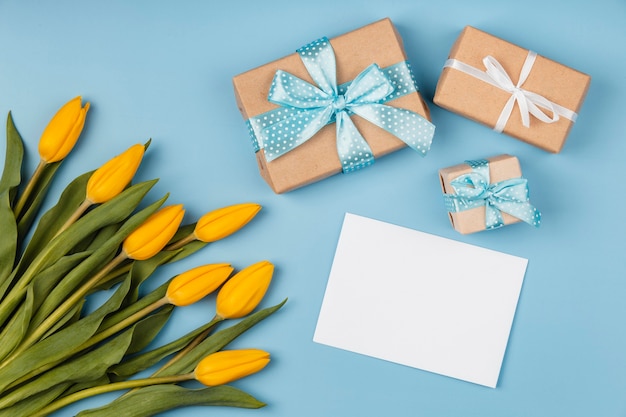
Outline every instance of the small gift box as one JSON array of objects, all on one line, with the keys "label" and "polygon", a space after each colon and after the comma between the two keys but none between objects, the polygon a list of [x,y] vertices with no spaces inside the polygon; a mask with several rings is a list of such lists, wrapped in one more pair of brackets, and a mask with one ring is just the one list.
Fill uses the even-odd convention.
[{"label": "small gift box", "polygon": [[341,172],[351,172],[372,164],[374,159],[408,145],[422,154],[428,152],[434,131],[427,106],[420,96],[398,33],[389,19],[384,19],[330,40],[323,38],[302,47],[296,53],[236,76],[233,81],[238,106],[249,127],[261,175],[276,193],[283,193]]},{"label": "small gift box", "polygon": [[481,160],[470,161],[440,170],[439,174],[446,208],[449,213],[450,221],[454,229],[463,234],[467,234],[485,230],[492,229],[523,221],[536,227],[540,226],[541,216],[539,211],[530,204],[527,180],[523,178],[519,162],[516,157],[508,155],[501,155]]},{"label": "small gift box", "polygon": [[440,106],[474,120],[550,152],[560,152],[585,97],[590,81],[589,76],[467,25],[453,46],[439,80],[433,101]]}]

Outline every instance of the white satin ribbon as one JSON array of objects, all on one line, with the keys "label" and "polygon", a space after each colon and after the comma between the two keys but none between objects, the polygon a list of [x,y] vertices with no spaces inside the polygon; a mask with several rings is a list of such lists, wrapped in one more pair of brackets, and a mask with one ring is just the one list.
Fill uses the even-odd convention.
[{"label": "white satin ribbon", "polygon": [[[530,114],[541,121],[547,123],[555,123],[561,116],[575,123],[577,117],[576,113],[551,101],[536,93],[521,88],[531,71],[537,55],[534,51],[529,51],[520,73],[519,80],[515,86],[510,77],[499,62],[493,56],[486,56],[483,61],[485,72],[455,59],[448,59],[444,66],[458,70],[481,80],[512,94],[505,105],[494,127],[495,131],[502,132],[512,113],[515,102],[518,103],[523,126],[530,127]],[[542,108],[553,114],[550,117]]]}]

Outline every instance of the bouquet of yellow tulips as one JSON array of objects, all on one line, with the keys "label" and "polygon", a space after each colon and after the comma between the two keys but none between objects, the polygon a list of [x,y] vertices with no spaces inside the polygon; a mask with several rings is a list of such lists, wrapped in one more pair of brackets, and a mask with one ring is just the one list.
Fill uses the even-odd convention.
[{"label": "bouquet of yellow tulips", "polygon": [[[234,339],[279,309],[287,301],[255,312],[271,282],[274,266],[265,260],[237,271],[229,264],[204,264],[175,276],[146,295],[140,287],[160,266],[185,258],[206,246],[239,230],[255,217],[261,206],[253,203],[238,204],[209,212],[192,224],[181,225],[185,213],[182,205],[163,206],[168,196],[138,208],[156,181],[131,182],[150,143],[134,145],[95,170],[79,176],[64,189],[56,205],[39,217],[44,198],[57,170],[79,139],[89,107],[79,96],[63,106],[46,127],[39,142],[40,162],[30,178],[22,184],[23,141],[9,112],[7,123],[6,161],[0,183],[0,375],[0,417],[45,416],[79,400],[106,392],[125,390],[119,398],[100,408],[81,411],[78,416],[149,416],[173,408],[191,405],[218,405],[253,408],[265,405],[250,395],[226,384],[261,370],[269,361],[269,353],[257,349],[223,350]],[[151,344],[177,307],[189,305],[216,291],[214,319],[179,338],[156,348]],[[86,312],[83,304],[96,292],[105,300],[96,308]],[[232,325],[216,330],[218,323],[238,318]],[[185,382],[195,380],[202,384]]]}]

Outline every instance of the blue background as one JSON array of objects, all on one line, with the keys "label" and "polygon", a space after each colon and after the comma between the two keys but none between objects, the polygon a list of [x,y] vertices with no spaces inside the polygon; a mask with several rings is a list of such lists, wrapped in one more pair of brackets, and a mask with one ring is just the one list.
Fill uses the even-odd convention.
[{"label": "blue background", "polygon": [[[41,132],[58,107],[78,94],[92,103],[83,137],[61,170],[47,204],[52,205],[64,185],[80,173],[91,170],[134,143],[154,139],[138,178],[162,178],[149,197],[156,199],[170,191],[170,203],[184,203],[190,223],[209,209],[251,200],[265,206],[257,218],[241,232],[155,274],[152,286],[190,267],[209,262],[231,262],[238,268],[266,258],[276,264],[276,276],[262,306],[274,305],[288,295],[289,301],[281,311],[238,339],[232,346],[261,348],[272,352],[273,362],[260,373],[232,384],[269,403],[263,410],[207,409],[207,415],[238,416],[587,416],[626,417],[626,304],[624,194],[624,98],[626,94],[626,4],[623,0],[571,1],[530,0],[524,2],[443,0],[437,1],[239,1],[31,1],[1,0],[0,5],[0,115],[11,110],[29,151],[27,166],[30,171],[37,164],[36,145]],[[497,390],[491,389],[317,344],[312,339],[343,216],[347,211],[530,259]],[[388,16],[397,26],[437,129],[431,152],[425,159],[406,149],[380,159],[374,166],[356,174],[337,176],[284,195],[275,195],[260,177],[244,123],[236,107],[231,82],[234,75],[287,54],[319,36],[335,36]],[[431,104],[437,80],[450,46],[467,23],[593,76],[590,91],[562,153],[553,155],[498,133]],[[544,213],[540,230],[521,224],[465,237],[450,228],[441,200],[437,172],[441,167],[502,153],[517,155],[530,184],[533,203]],[[166,341],[207,320],[213,313],[212,299],[178,311],[160,339]],[[70,416],[80,408],[102,404],[114,396],[103,396],[71,406],[55,415]],[[168,412],[166,416],[195,416],[205,409],[193,408]]]}]

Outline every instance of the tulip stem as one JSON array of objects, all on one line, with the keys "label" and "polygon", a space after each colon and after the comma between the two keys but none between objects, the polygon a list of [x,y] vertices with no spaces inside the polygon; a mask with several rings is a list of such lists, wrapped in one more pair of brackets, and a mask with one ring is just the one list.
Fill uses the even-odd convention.
[{"label": "tulip stem", "polygon": [[54,362],[47,364],[32,371],[23,377],[10,384],[7,389],[14,387],[56,366],[68,358],[73,356],[80,352],[89,348],[135,323],[147,315],[161,307],[169,303],[167,297],[158,300],[108,328],[105,329],[99,333],[97,333],[80,346],[69,353],[66,357]]},{"label": "tulip stem", "polygon": [[197,239],[194,233],[190,233],[190,234],[183,238],[171,244],[164,249],[166,251],[171,251],[179,249],[189,243]]},{"label": "tulip stem", "polygon": [[168,368],[184,356],[204,340],[210,333],[214,326],[218,323],[224,319],[219,316],[215,315],[204,331],[196,336],[185,348],[181,350],[173,357],[160,368],[152,374],[152,377],[156,377],[161,374],[164,370]]},{"label": "tulip stem", "polygon": [[88,281],[79,288],[47,317],[20,345],[4,363],[5,364],[13,360],[26,349],[34,344],[59,320],[83,297],[88,293],[90,289],[99,283],[103,277],[107,275],[110,271],[127,258],[126,252],[121,252],[106,265]]},{"label": "tulip stem", "polygon": [[115,269],[111,271],[105,276],[104,276],[100,282],[100,284],[108,283],[128,273],[131,269],[134,263],[130,262],[115,268]]},{"label": "tulip stem", "polygon": [[163,297],[126,318],[108,328],[107,328],[96,334],[89,339],[70,354],[72,355],[90,347],[102,341],[120,331],[134,324],[152,312],[169,303],[168,298],[167,297]]},{"label": "tulip stem", "polygon": [[17,222],[21,218],[26,206],[31,200],[32,194],[48,163],[41,159],[40,161],[28,182],[25,187],[22,193],[18,199],[14,208],[14,214]]},{"label": "tulip stem", "polygon": [[85,212],[93,203],[87,199],[85,199],[73,213],[59,229],[56,233],[53,238],[57,237],[59,235],[73,224],[76,220],[82,216]]},{"label": "tulip stem", "polygon": [[43,417],[68,405],[80,400],[93,396],[115,391],[148,386],[152,385],[177,383],[194,379],[194,372],[186,374],[154,378],[154,377],[116,382],[85,389],[63,397],[51,403],[37,412],[31,415],[31,417]]},{"label": "tulip stem", "polygon": [[[216,314],[210,322],[203,326],[204,328],[206,325],[206,329],[199,334],[188,344],[182,349],[173,357],[167,362],[163,365],[150,376],[151,378],[157,377],[166,369],[175,363],[188,353],[199,344],[208,336],[215,325],[224,319]],[[123,397],[136,390],[134,389],[122,395]]]}]

